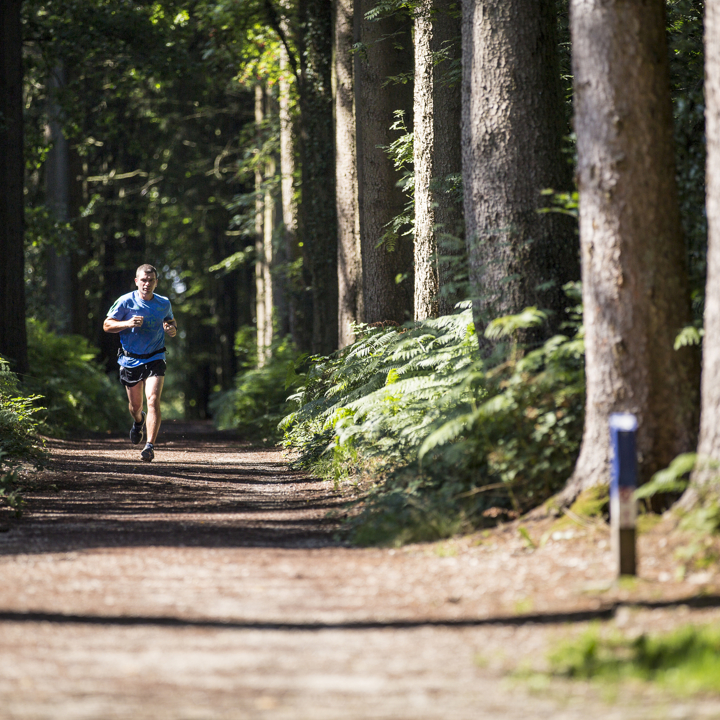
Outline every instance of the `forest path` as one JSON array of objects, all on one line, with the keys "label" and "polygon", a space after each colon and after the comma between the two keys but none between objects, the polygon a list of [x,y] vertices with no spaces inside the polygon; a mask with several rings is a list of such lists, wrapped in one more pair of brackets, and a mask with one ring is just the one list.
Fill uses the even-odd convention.
[{"label": "forest path", "polygon": [[[671,700],[651,691],[623,691],[608,705],[600,690],[579,683],[515,680],[511,673],[521,665],[540,666],[550,644],[570,632],[581,632],[593,618],[609,619],[624,627],[657,629],[684,621],[719,619],[717,596],[706,584],[704,608],[677,607],[678,599],[697,592],[697,587],[658,581],[664,566],[647,546],[645,578],[636,589],[609,588],[610,560],[602,528],[569,534],[531,552],[516,530],[498,531],[478,543],[478,537],[393,550],[349,548],[333,538],[335,524],[326,514],[343,506],[329,485],[290,470],[280,451],[252,447],[201,424],[165,424],[155,463],[143,464],[128,440],[50,441],[53,463],[29,498],[26,515],[0,535],[0,718],[13,720],[282,718],[317,720],[347,718],[435,719],[546,718],[560,719],[720,718],[720,699]],[[617,605],[630,592],[640,605],[631,610]]]}]

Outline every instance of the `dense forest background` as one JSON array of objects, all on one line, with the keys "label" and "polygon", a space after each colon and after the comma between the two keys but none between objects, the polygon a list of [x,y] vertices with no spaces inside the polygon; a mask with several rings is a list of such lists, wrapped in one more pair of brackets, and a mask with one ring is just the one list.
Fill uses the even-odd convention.
[{"label": "dense forest background", "polygon": [[160,269],[159,293],[170,297],[181,331],[170,347],[164,417],[205,418],[272,441],[282,418],[286,441],[313,467],[340,482],[368,474],[385,481],[366,495],[382,536],[415,526],[440,535],[484,519],[526,511],[565,488],[568,502],[606,476],[610,450],[603,434],[609,412],[630,411],[640,416],[641,479],[647,481],[679,455],[695,450],[700,412],[699,360],[708,250],[705,198],[704,4],[698,0],[656,0],[632,17],[615,3],[585,12],[564,0],[245,0],[132,2],[128,0],[13,0],[2,9],[4,143],[2,241],[5,265],[0,296],[5,326],[0,338],[8,389],[41,396],[46,430],[110,430],[126,425],[120,389],[113,387],[117,336],[102,333],[102,320],[115,298],[131,289],[135,267],[149,261]]}]

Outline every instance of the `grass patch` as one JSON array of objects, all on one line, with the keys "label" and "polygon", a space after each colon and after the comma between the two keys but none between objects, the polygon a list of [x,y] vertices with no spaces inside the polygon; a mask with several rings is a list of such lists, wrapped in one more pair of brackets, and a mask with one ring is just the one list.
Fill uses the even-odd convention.
[{"label": "grass patch", "polygon": [[662,520],[662,515],[650,512],[640,514],[637,518],[637,531],[638,535],[647,533],[653,530]]},{"label": "grass patch", "polygon": [[595,485],[582,492],[575,500],[570,509],[574,514],[580,517],[590,519],[601,519],[607,517],[609,505],[609,487],[606,485]]},{"label": "grass patch", "polygon": [[551,674],[570,678],[616,682],[633,679],[653,683],[678,694],[693,694],[701,692],[720,693],[720,625],[685,626],[667,634],[649,635],[644,634],[634,639],[628,638],[618,632],[604,634],[599,626],[595,626],[579,637],[565,642],[550,654]]},{"label": "grass patch", "polygon": [[[605,485],[596,485],[585,490],[579,495],[569,509],[563,510],[563,515],[556,520],[544,534],[540,541],[541,548],[556,533],[565,531],[572,532],[581,528],[587,528],[596,527],[609,521],[609,487]],[[551,504],[546,503],[546,508],[550,509]]]}]

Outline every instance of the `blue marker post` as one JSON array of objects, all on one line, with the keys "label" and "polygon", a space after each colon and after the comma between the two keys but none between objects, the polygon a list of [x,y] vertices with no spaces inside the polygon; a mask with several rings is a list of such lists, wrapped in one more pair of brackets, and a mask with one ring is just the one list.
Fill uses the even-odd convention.
[{"label": "blue marker post", "polygon": [[617,560],[618,576],[636,574],[636,502],[633,497],[637,484],[637,465],[636,442],[637,420],[634,415],[627,413],[611,414],[609,421],[612,453],[610,493],[610,508],[613,554]]}]

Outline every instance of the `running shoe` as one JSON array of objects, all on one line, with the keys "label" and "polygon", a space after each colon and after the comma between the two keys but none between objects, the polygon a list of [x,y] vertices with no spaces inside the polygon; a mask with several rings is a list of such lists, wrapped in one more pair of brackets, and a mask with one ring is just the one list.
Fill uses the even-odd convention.
[{"label": "running shoe", "polygon": [[143,439],[145,431],[145,427],[146,413],[142,411],[142,422],[139,426],[134,422],[129,435],[132,444],[136,445],[140,443]]},{"label": "running shoe", "polygon": [[153,444],[147,443],[145,447],[141,453],[141,458],[147,462],[151,462],[154,458],[154,449]]}]

